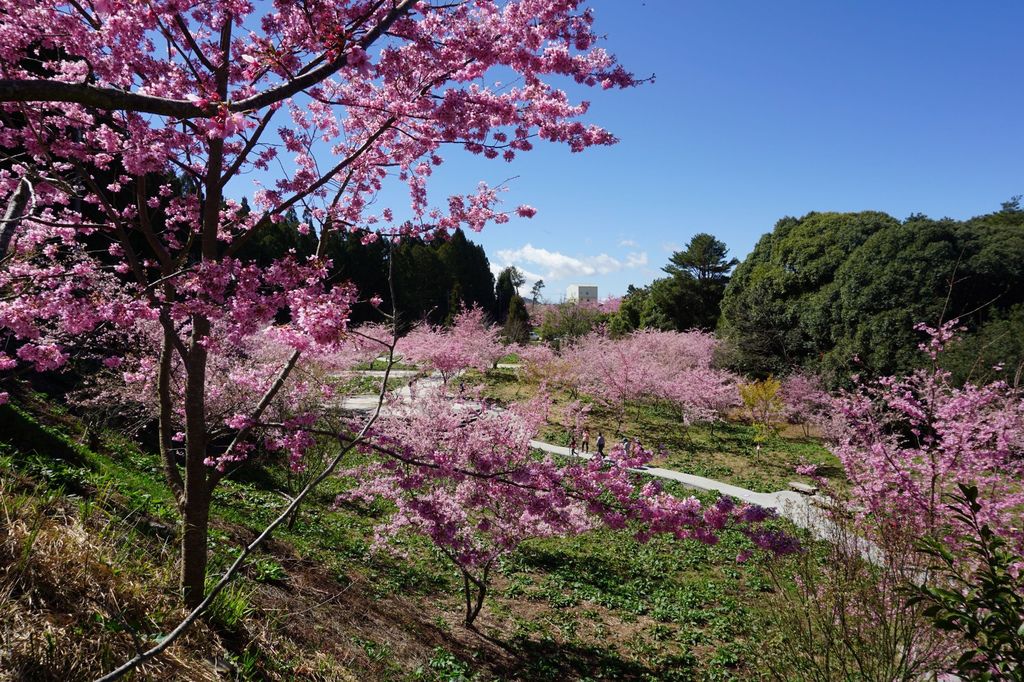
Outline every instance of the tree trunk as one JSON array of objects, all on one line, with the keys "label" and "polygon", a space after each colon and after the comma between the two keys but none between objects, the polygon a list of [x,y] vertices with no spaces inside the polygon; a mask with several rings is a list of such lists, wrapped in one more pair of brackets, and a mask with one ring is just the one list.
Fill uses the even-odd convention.
[{"label": "tree trunk", "polygon": [[210,469],[206,463],[207,449],[207,433],[205,419],[205,386],[207,353],[203,343],[210,330],[209,321],[200,316],[193,316],[193,327],[188,360],[186,364],[185,405],[186,458],[185,465],[184,496],[181,506],[183,523],[182,536],[182,561],[181,584],[185,605],[192,609],[201,602],[204,596],[207,560],[207,538],[212,486],[209,475]]},{"label": "tree trunk", "polygon": [[299,516],[301,504],[295,507],[289,517],[286,526],[288,530],[293,530]]},{"label": "tree trunk", "polygon": [[207,546],[210,505],[211,498],[203,483],[203,490],[187,490],[183,514],[183,524],[181,540],[181,551],[182,559],[180,580],[185,606],[190,609],[198,605],[205,596],[207,562],[208,558]]},{"label": "tree trunk", "polygon": [[464,624],[467,628],[473,628],[473,624],[476,618],[480,613],[486,593],[488,581],[488,575],[491,562],[488,562],[484,567],[482,576],[479,580],[464,569],[461,568],[464,580],[464,591],[466,606],[466,612]]}]

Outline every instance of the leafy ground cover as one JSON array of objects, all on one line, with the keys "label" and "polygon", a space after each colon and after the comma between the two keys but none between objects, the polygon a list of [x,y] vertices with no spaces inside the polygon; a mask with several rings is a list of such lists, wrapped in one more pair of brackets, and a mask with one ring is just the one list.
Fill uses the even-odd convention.
[{"label": "leafy ground cover", "polygon": [[[595,531],[574,538],[533,542],[502,563],[475,632],[462,627],[458,573],[424,541],[407,541],[402,558],[369,553],[373,527],[389,511],[382,505],[331,505],[347,482],[334,478],[316,493],[292,528],[283,530],[248,566],[243,577],[219,599],[205,626],[152,673],[165,679],[215,677],[217,666],[241,679],[384,679],[388,680],[551,679],[749,679],[758,675],[755,622],[769,583],[759,560],[737,565],[735,557],[745,542],[739,533],[726,532],[716,547],[662,539],[639,545],[628,532]],[[180,614],[175,605],[175,517],[156,457],[114,433],[101,433],[89,449],[76,441],[85,428],[71,416],[47,411],[43,424],[23,408],[0,406],[0,477],[7,511],[27,531],[4,536],[0,595],[11,620],[36,632],[35,649],[13,646],[18,634],[4,627],[0,649],[43,661],[36,679],[68,679],[67,661],[81,661],[71,677],[89,676],[134,651],[135,639],[145,641],[166,629]],[[221,568],[281,507],[290,484],[282,466],[249,466],[216,491],[212,565]],[[72,555],[45,574],[40,566],[53,558],[29,539],[37,526],[37,537],[66,534],[88,544],[100,563],[83,562]],[[73,574],[104,587],[83,602],[65,583]],[[43,593],[51,595],[44,615],[35,610]],[[45,404],[36,400],[32,411],[45,410]]]}]

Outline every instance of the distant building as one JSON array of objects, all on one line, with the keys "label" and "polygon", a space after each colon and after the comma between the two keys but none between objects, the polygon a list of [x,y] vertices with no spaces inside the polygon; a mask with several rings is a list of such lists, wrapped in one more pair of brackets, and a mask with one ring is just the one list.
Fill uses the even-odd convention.
[{"label": "distant building", "polygon": [[571,285],[567,288],[566,297],[566,302],[587,303],[596,303],[598,300],[598,287],[595,285]]}]

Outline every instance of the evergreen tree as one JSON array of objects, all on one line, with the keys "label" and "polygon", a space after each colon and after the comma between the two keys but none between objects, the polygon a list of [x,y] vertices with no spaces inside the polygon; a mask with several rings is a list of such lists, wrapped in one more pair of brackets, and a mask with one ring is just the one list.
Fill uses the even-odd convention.
[{"label": "evergreen tree", "polygon": [[707,233],[699,233],[690,240],[685,250],[673,253],[668,264],[663,270],[670,276],[668,284],[663,286],[659,306],[679,330],[692,328],[713,329],[717,323],[722,299],[729,280],[729,272],[739,263],[737,259],[727,259],[728,249],[724,243]]},{"label": "evergreen tree", "polygon": [[436,241],[438,255],[452,280],[460,289],[460,302],[467,307],[475,305],[489,311],[495,308],[495,282],[488,259],[482,246],[475,244],[467,239],[460,228],[454,232],[449,239]]},{"label": "evergreen tree", "polygon": [[501,271],[498,276],[495,287],[495,318],[500,323],[504,323],[507,318],[509,311],[509,306],[513,297],[517,295],[517,287],[521,285],[523,281],[521,273],[513,266],[508,266]]},{"label": "evergreen tree", "polygon": [[523,298],[517,294],[511,297],[507,319],[504,326],[503,334],[509,342],[522,344],[528,342],[531,329],[530,325],[529,316]]}]

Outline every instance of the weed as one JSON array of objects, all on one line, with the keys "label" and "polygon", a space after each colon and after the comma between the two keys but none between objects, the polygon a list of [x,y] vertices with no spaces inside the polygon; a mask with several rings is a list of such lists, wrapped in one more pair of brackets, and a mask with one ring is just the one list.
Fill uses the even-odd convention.
[{"label": "weed", "polygon": [[[252,603],[252,597],[256,590],[255,586],[246,584],[245,579],[237,579],[233,582],[228,584],[214,599],[207,613],[210,621],[229,631],[237,631],[245,619],[253,613],[255,609]],[[211,578],[208,582],[207,588],[208,590],[217,579]]]},{"label": "weed", "polygon": [[260,557],[251,562],[249,569],[249,574],[251,579],[256,582],[265,583],[277,583],[286,581],[288,577],[287,572],[281,564],[274,560],[268,557]]}]

